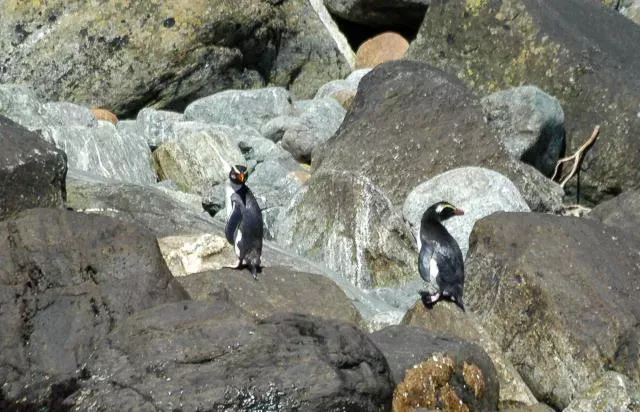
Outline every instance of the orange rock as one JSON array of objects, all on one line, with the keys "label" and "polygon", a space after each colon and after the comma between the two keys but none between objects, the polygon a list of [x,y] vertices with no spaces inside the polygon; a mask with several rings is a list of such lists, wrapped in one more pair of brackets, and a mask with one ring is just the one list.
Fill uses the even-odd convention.
[{"label": "orange rock", "polygon": [[91,110],[97,120],[101,120],[108,121],[114,124],[114,125],[117,124],[118,120],[117,116],[112,112],[106,109],[98,108],[92,108]]},{"label": "orange rock", "polygon": [[356,69],[373,67],[384,62],[394,60],[401,59],[408,48],[409,44],[405,38],[398,34],[393,32],[384,32],[362,43],[358,49],[356,55]]}]

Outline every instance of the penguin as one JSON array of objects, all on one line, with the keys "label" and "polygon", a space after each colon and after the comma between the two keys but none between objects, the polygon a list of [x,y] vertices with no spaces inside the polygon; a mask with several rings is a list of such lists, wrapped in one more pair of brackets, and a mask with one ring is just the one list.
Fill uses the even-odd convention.
[{"label": "penguin", "polygon": [[419,292],[424,303],[429,307],[441,298],[445,297],[451,300],[464,311],[463,295],[464,275],[464,263],[462,253],[457,242],[442,224],[440,223],[454,216],[465,214],[462,210],[445,201],[441,201],[432,205],[423,213],[418,240],[419,255],[418,264],[420,276],[429,285],[431,290],[435,290],[438,292],[431,294],[421,291]]},{"label": "penguin", "polygon": [[263,218],[261,210],[253,194],[246,184],[246,180],[248,175],[246,167],[241,165],[236,165],[231,167],[225,190],[225,201],[227,222],[225,228],[225,235],[228,242],[234,246],[237,259],[236,266],[230,268],[243,269],[245,265],[249,267],[253,276],[257,281],[257,274],[261,269],[261,259],[263,236]]}]

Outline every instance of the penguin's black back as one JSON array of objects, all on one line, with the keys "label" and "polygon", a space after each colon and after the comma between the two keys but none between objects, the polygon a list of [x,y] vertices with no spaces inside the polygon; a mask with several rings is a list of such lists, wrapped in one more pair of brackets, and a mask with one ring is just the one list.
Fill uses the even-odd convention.
[{"label": "penguin's black back", "polygon": [[[252,192],[246,185],[242,185],[236,192],[242,202],[242,207],[240,217],[232,216],[227,224],[232,226],[235,224],[237,228],[242,234],[242,238],[239,244],[242,253],[248,261],[259,266],[262,248],[263,232],[263,219],[261,211],[256,199]],[[239,222],[233,220],[239,218]]]},{"label": "penguin's black back", "polygon": [[[422,244],[422,248],[428,247],[433,249],[433,253],[432,258],[436,261],[439,271],[437,280],[441,290],[448,290],[461,286],[464,281],[464,262],[461,251],[457,242],[440,222],[432,220],[422,220],[420,234]],[[428,268],[428,261],[426,263]]]}]

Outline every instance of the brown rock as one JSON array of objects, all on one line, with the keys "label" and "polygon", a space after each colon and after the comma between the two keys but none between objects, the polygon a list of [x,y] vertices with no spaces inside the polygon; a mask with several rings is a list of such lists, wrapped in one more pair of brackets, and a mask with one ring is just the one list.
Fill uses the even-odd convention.
[{"label": "brown rock", "polygon": [[356,68],[367,68],[376,66],[387,61],[402,59],[409,45],[406,39],[397,33],[391,32],[384,32],[364,42],[358,49],[356,55]]},{"label": "brown rock", "polygon": [[92,108],[91,110],[92,112],[98,121],[99,120],[108,121],[114,124],[114,125],[118,123],[118,119],[116,115],[112,112],[106,109],[98,108]]}]

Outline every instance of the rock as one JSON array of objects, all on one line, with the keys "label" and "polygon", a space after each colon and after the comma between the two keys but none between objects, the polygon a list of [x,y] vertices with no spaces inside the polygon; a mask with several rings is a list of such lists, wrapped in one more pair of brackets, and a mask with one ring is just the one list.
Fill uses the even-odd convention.
[{"label": "rock", "polygon": [[335,283],[325,276],[306,273],[280,266],[264,267],[256,282],[247,271],[239,271],[232,269],[225,269],[189,275],[178,279],[193,300],[204,301],[216,300],[225,297],[234,304],[256,317],[262,319],[279,312],[291,312],[358,324],[362,322],[361,316],[342,290]]},{"label": "rock", "polygon": [[163,143],[168,140],[176,139],[177,137],[172,127],[174,123],[183,121],[185,115],[173,111],[159,110],[149,107],[145,107],[138,112],[136,119],[138,130],[146,139],[149,146],[154,149]]},{"label": "rock", "polygon": [[243,154],[247,162],[255,161],[256,163],[266,162],[270,160],[277,161],[291,165],[297,165],[297,163],[290,153],[270,139],[263,136],[256,130],[250,127],[238,127],[232,128],[225,126],[217,126],[224,129],[228,129],[231,137]]},{"label": "rock", "polygon": [[640,190],[629,190],[610,200],[602,203],[592,209],[587,216],[588,218],[597,220],[607,225],[627,230],[628,233],[639,234],[640,230]]},{"label": "rock", "polygon": [[100,120],[109,122],[115,125],[118,123],[118,119],[116,115],[112,112],[107,109],[101,108],[92,108],[91,111],[97,120]]},{"label": "rock", "polygon": [[135,314],[112,332],[87,367],[90,378],[82,382],[82,388],[64,402],[76,411],[92,408],[114,408],[120,410],[164,409],[203,410],[354,410],[379,411],[388,410],[393,389],[384,357],[369,339],[352,324],[327,320],[299,314],[279,314],[257,321],[245,312],[225,301],[210,303],[186,301],[181,303],[163,305]]},{"label": "rock", "polygon": [[625,376],[613,371],[603,372],[603,376],[591,385],[584,394],[581,394],[571,401],[568,407],[564,409],[564,412],[585,412],[608,411],[635,411],[640,410],[640,386]]},{"label": "rock", "polygon": [[517,406],[502,408],[500,408],[500,411],[505,412],[554,412],[554,409],[543,403],[536,403],[538,404],[523,406],[519,405]]},{"label": "rock", "polygon": [[345,115],[346,111],[335,99],[329,98],[320,98],[296,103],[302,112],[300,116],[300,123],[294,123],[284,132],[281,143],[282,147],[289,152],[299,161],[307,163],[311,163],[312,153],[318,146],[323,145],[338,129]]},{"label": "rock", "polygon": [[[560,2],[554,0],[499,2],[455,0],[431,3],[417,37],[408,50],[406,58],[426,62],[460,78],[479,95],[486,95],[494,91],[524,84],[534,84],[560,101],[567,119],[567,154],[573,154],[587,139],[596,125],[601,125],[602,136],[587,154],[581,179],[581,194],[591,203],[597,203],[610,195],[640,186],[640,169],[634,166],[640,162],[640,122],[638,100],[640,93],[640,78],[636,75],[640,70],[640,26],[592,1],[573,0]],[[574,190],[575,180],[567,189]]]},{"label": "rock", "polygon": [[476,221],[497,211],[515,211],[526,212],[530,211],[526,202],[518,190],[509,179],[498,173],[491,170],[477,167],[464,167],[451,170],[436,176],[427,181],[420,184],[411,191],[404,202],[403,211],[404,218],[410,225],[414,233],[415,239],[419,238],[421,216],[427,208],[438,201],[447,201],[462,209],[466,214],[443,222],[444,225],[458,243],[465,258],[468,248],[469,236]]},{"label": "rock", "polygon": [[387,27],[397,25],[403,27],[419,27],[424,17],[425,13],[431,2],[428,0],[404,0],[400,1],[386,0],[366,1],[368,0],[325,0],[326,6],[331,13],[338,16],[343,19],[368,26],[381,27]]},{"label": "rock", "polygon": [[43,137],[67,153],[69,169],[84,171],[99,175],[106,178],[141,184],[149,184],[157,181],[151,165],[151,152],[145,141],[138,135],[121,135],[113,124],[106,122],[100,122],[94,127],[89,127],[73,125],[69,126],[53,126],[47,127],[42,131]]},{"label": "rock", "polygon": [[251,90],[226,90],[193,102],[185,109],[184,114],[186,120],[194,120],[206,123],[222,124],[230,126],[250,126],[258,130],[271,119],[279,116],[292,114],[291,100],[288,91],[280,87],[273,87]]},{"label": "rock", "polygon": [[515,405],[521,407],[532,406],[538,402],[516,368],[506,357],[503,351],[483,326],[481,320],[473,313],[469,311],[462,313],[454,303],[447,301],[441,301],[430,309],[426,308],[419,298],[402,319],[403,324],[419,327],[435,334],[443,334],[474,343],[483,348],[491,359],[496,370],[500,388],[499,395],[499,409]]},{"label": "rock", "polygon": [[0,388],[0,405],[8,405],[8,410],[37,410],[61,404],[61,400],[75,390],[84,365],[104,337],[126,317],[137,311],[166,302],[178,301],[187,298],[187,294],[172,277],[165,265],[153,235],[140,226],[119,222],[107,217],[86,215],[65,210],[33,209],[0,223],[0,307],[0,323],[2,330],[0,337],[0,374],[2,381]]},{"label": "rock", "polygon": [[202,209],[200,197],[195,196],[195,205],[192,199],[188,201],[188,194],[162,189],[158,187],[138,185],[114,181],[110,181],[88,175],[71,172],[67,180],[68,205],[74,209],[86,213],[106,215],[127,222],[143,226],[160,236],[166,236],[182,234],[209,232],[220,230],[219,226]]},{"label": "rock", "polygon": [[532,168],[513,160],[499,144],[485,123],[481,108],[469,91],[460,81],[436,69],[421,63],[403,60],[385,63],[376,67],[361,82],[354,102],[337,133],[327,141],[324,151],[314,156],[314,167],[318,170],[337,170],[362,174],[368,178],[386,194],[394,205],[401,205],[417,182],[421,182],[454,168],[464,166],[480,166],[502,173],[514,183],[533,210],[550,210],[560,204],[562,192],[558,185],[545,178]]},{"label": "rock", "polygon": [[325,84],[319,88],[314,97],[315,98],[331,97],[335,98],[340,93],[347,92],[351,92],[355,95],[359,84],[362,78],[372,70],[368,68],[366,69],[361,69],[353,71],[351,74],[344,79],[333,80]]},{"label": "rock", "polygon": [[306,186],[295,195],[290,205],[281,213],[276,230],[276,238],[278,242],[299,254],[324,263],[331,269],[347,277],[350,282],[361,288],[396,285],[409,278],[417,275],[417,259],[413,249],[411,236],[398,212],[392,206],[389,200],[367,177],[353,173],[324,171],[314,173]]},{"label": "rock", "polygon": [[159,178],[164,179],[171,179],[184,191],[201,195],[214,185],[226,181],[229,172],[219,158],[221,155],[228,164],[243,164],[245,159],[226,133],[218,133],[198,132],[178,140],[166,141],[152,153],[159,167]]},{"label": "rock", "polygon": [[355,62],[355,54],[348,40],[342,32],[325,6],[324,0],[309,0],[309,4],[311,5],[326,29],[331,36],[340,52],[347,62],[350,68],[353,69]]},{"label": "rock", "polygon": [[97,127],[97,121],[91,109],[83,106],[68,102],[48,102],[43,104],[42,105],[43,115],[48,122],[53,125],[66,126],[75,125],[87,127]]},{"label": "rock", "polygon": [[0,156],[0,208],[0,221],[20,211],[36,207],[62,207],[66,196],[65,179],[67,171],[67,159],[65,153],[43,140],[38,134],[31,132],[8,118],[0,115],[0,145],[2,149]]},{"label": "rock", "polygon": [[44,109],[39,99],[33,90],[22,84],[3,84],[0,81],[0,114],[8,118],[26,128],[32,131],[43,128],[48,123]]},{"label": "rock", "polygon": [[637,24],[640,24],[640,3],[636,0],[633,3],[621,9],[621,13]]},{"label": "rock", "polygon": [[479,317],[484,326],[518,370],[536,397],[556,408],[564,408],[599,377],[604,370],[615,370],[635,380],[640,380],[638,358],[640,305],[637,297],[640,290],[640,240],[622,230],[606,226],[592,220],[532,213],[499,213],[478,220],[472,232],[466,266],[465,296],[467,307]]},{"label": "rock", "polygon": [[233,266],[236,260],[235,253],[232,246],[228,243],[225,237],[215,235],[208,233],[203,234],[179,235],[163,237],[158,239],[158,244],[162,252],[163,257],[173,276],[178,277],[184,276],[209,270],[221,269],[223,264]]},{"label": "rock", "polygon": [[355,67],[359,69],[364,68],[371,68],[388,61],[401,59],[404,55],[409,46],[407,40],[400,34],[392,32],[384,32],[369,39],[359,46],[356,55],[356,62]]},{"label": "rock", "polygon": [[552,177],[559,158],[564,155],[566,140],[564,122],[564,113],[560,104],[555,98],[547,94],[535,86],[522,86],[490,94],[481,100],[483,110],[489,121],[489,125],[496,133],[502,144],[509,154],[515,158],[533,166],[547,177]]},{"label": "rock", "polygon": [[95,7],[89,3],[72,6],[61,0],[49,0],[44,4],[20,3],[2,11],[4,24],[0,31],[0,47],[5,57],[0,66],[0,83],[24,83],[34,88],[37,94],[47,100],[69,101],[108,109],[120,116],[134,114],[142,107],[172,108],[180,111],[191,101],[223,90],[261,87],[268,83],[289,88],[299,97],[309,98],[320,85],[330,80],[344,76],[349,67],[318,16],[307,1],[297,0],[266,2],[243,0],[230,5],[223,1],[200,3],[185,8],[178,4],[110,3]]}]

